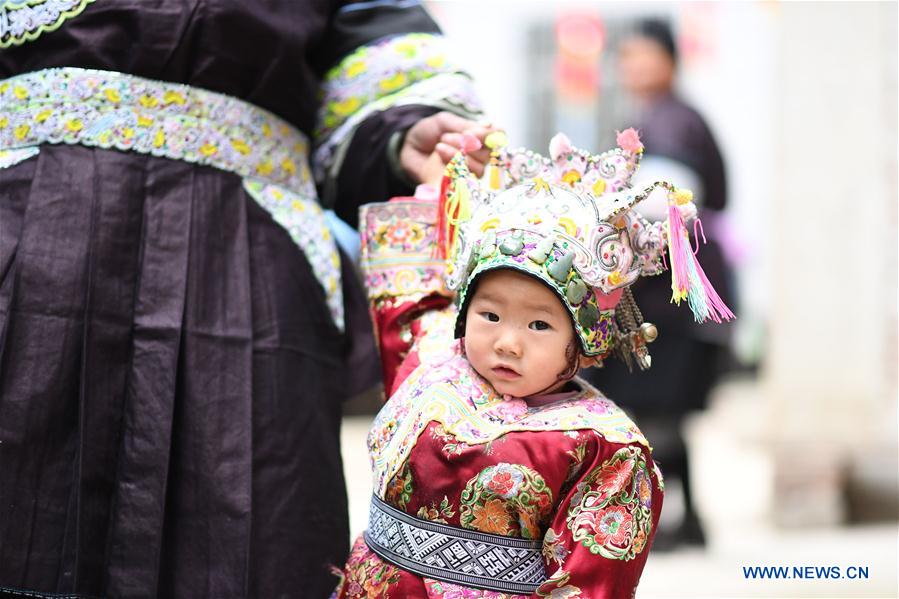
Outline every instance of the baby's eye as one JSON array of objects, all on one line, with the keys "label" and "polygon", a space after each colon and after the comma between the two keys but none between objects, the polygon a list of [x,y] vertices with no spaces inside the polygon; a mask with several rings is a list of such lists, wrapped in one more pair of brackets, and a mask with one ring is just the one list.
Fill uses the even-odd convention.
[{"label": "baby's eye", "polygon": [[549,329],[552,327],[546,322],[541,320],[537,320],[530,323],[529,328],[540,331]]},{"label": "baby's eye", "polygon": [[500,317],[496,314],[491,312],[486,312],[486,311],[481,313],[482,317],[486,319],[491,322],[498,322]]}]

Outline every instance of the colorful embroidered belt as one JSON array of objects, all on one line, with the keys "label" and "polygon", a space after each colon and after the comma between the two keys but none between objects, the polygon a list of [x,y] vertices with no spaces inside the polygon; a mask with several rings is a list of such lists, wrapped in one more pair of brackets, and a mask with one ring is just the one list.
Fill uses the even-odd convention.
[{"label": "colorful embroidered belt", "polygon": [[370,509],[368,530],[364,534],[365,541],[372,551],[387,561],[417,575],[476,588],[510,593],[533,593],[546,578],[541,553],[541,542],[477,532],[415,518],[387,504],[373,495]]},{"label": "colorful embroidered belt", "polygon": [[245,190],[282,225],[305,253],[315,275],[325,292],[330,312],[338,328],[343,329],[344,320],[339,255],[318,202],[308,163],[309,144],[305,135],[290,124],[267,111],[233,97],[185,85],[152,80],[116,72],[66,67],[35,71],[0,81],[0,168],[7,167],[36,155],[41,144],[65,143],[135,152],[214,167],[243,176]]},{"label": "colorful embroidered belt", "polygon": [[315,194],[308,166],[308,140],[300,131],[275,115],[236,98],[185,85],[151,80],[116,72],[65,67],[32,72],[0,81],[0,150],[50,143],[68,143],[131,151],[207,165],[281,185],[299,193]]}]

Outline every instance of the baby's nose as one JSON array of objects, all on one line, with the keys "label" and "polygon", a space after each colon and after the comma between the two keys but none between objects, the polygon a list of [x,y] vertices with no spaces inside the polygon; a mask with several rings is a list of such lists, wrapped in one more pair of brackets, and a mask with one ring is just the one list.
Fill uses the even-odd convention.
[{"label": "baby's nose", "polygon": [[507,331],[500,335],[497,340],[495,347],[498,353],[506,355],[520,356],[521,352],[521,345],[517,335],[511,331]]}]

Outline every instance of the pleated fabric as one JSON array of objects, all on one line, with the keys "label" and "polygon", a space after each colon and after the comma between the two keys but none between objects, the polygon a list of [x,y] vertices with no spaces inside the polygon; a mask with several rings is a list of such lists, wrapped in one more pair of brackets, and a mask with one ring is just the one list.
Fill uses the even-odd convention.
[{"label": "pleated fabric", "polygon": [[[0,172],[0,578],[8,588],[109,597],[325,597],[336,584],[327,567],[344,563],[348,550],[346,500],[339,448],[340,403],[356,380],[368,378],[364,360],[347,372],[346,359],[354,339],[339,333],[329,317],[324,296],[300,248],[244,191],[240,177],[207,167],[153,157],[74,146],[43,146],[37,156]],[[344,267],[348,325],[359,347],[367,347],[365,302],[349,268]]]}]

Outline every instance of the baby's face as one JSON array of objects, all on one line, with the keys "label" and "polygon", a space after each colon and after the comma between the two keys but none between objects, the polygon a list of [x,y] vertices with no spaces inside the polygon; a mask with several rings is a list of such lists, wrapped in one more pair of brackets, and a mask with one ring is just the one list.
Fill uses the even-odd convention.
[{"label": "baby's face", "polygon": [[557,378],[570,367],[565,350],[575,341],[570,317],[556,295],[544,285],[533,278],[507,269],[488,272],[481,277],[467,310],[464,341],[466,354],[474,369],[500,393],[520,397],[553,391],[565,384]]}]

